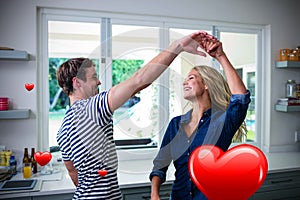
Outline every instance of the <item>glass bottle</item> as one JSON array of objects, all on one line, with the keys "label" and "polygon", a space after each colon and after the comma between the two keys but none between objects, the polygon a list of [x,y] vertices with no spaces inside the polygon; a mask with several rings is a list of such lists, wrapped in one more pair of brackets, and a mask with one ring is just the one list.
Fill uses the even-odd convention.
[{"label": "glass bottle", "polygon": [[28,148],[24,148],[24,152],[23,161],[23,165],[26,163],[30,163],[30,160],[28,152]]},{"label": "glass bottle", "polygon": [[23,164],[23,178],[30,178],[31,176],[31,171],[30,158],[28,152],[28,148],[26,148],[24,149]]},{"label": "glass bottle", "polygon": [[287,80],[286,87],[286,97],[289,98],[296,98],[296,85],[297,85],[295,81],[296,80]]},{"label": "glass bottle", "polygon": [[31,159],[30,157],[31,162],[31,166],[33,174],[37,173],[37,163],[34,157],[35,152],[35,148],[32,148],[31,151]]}]

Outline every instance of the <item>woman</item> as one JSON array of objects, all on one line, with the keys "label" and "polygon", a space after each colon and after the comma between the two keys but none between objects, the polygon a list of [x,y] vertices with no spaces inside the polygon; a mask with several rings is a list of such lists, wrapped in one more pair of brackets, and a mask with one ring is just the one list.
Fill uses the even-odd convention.
[{"label": "woman", "polygon": [[243,124],[250,101],[250,94],[225,54],[222,47],[222,43],[212,36],[203,32],[201,37],[206,37],[202,41],[200,47],[204,49],[208,54],[219,62],[224,70],[227,81],[224,78],[217,70],[207,66],[196,66],[189,72],[183,84],[184,98],[192,104],[192,109],[183,115],[175,117],[171,120],[164,136],[161,147],[156,157],[153,162],[154,166],[150,175],[150,179],[152,184],[151,200],[159,200],[159,187],[165,180],[168,167],[172,160],[176,170],[175,175],[175,179],[172,187],[171,200],[184,200],[193,199],[198,200],[207,199],[192,182],[189,175],[188,166],[189,155],[198,147],[204,144],[209,144],[219,146],[224,152],[228,149],[234,136],[241,137],[243,130]]}]

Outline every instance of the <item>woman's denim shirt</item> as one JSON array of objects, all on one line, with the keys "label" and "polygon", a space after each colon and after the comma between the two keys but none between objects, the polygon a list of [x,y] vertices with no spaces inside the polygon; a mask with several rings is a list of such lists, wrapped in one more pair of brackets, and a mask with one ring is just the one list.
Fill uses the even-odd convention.
[{"label": "woman's denim shirt", "polygon": [[174,117],[170,122],[164,136],[159,152],[153,162],[154,166],[149,178],[151,180],[153,176],[158,176],[161,180],[162,184],[166,179],[166,172],[172,160],[176,170],[175,175],[175,179],[172,188],[171,200],[186,200],[193,199],[198,200],[207,199],[191,181],[188,168],[189,155],[198,147],[204,144],[216,145],[224,151],[228,149],[232,141],[234,135],[243,122],[246,116],[249,103],[250,103],[250,93],[248,90],[246,94],[236,94],[231,96],[229,104],[226,111],[223,111],[214,107],[214,106],[205,112],[199,122],[197,129],[195,130],[189,139],[185,132],[184,133],[183,125],[189,123],[191,116],[192,110],[181,116]]}]

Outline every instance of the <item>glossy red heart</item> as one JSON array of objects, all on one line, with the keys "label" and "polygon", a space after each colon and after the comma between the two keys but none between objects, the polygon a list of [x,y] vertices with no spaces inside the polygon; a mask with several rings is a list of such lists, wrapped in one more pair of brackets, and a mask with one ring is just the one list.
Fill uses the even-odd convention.
[{"label": "glossy red heart", "polygon": [[52,154],[49,152],[36,152],[34,155],[34,157],[36,161],[39,165],[43,166],[47,164],[51,161],[52,157]]},{"label": "glossy red heart", "polygon": [[107,173],[107,170],[105,170],[101,169],[103,170],[98,170],[98,174],[102,177],[105,177],[103,176],[107,175],[108,171]]},{"label": "glossy red heart", "polygon": [[202,191],[209,200],[246,200],[256,192],[264,181],[268,170],[268,165],[266,157],[260,149],[251,145],[243,144],[234,147],[225,152],[223,152],[220,148],[210,145],[201,146],[194,150],[191,155],[188,164],[190,176],[193,181],[200,191]]},{"label": "glossy red heart", "polygon": [[25,83],[25,88],[29,91],[30,91],[34,88],[34,84],[32,83]]}]

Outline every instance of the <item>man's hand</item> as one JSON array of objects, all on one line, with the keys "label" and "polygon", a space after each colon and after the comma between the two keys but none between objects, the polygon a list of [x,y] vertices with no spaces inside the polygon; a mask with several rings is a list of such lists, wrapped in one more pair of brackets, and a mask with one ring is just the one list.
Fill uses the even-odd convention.
[{"label": "man's hand", "polygon": [[174,42],[178,42],[180,45],[182,49],[182,51],[189,52],[187,53],[195,54],[206,57],[206,53],[199,51],[199,48],[202,42],[205,38],[204,36],[203,38],[203,32],[201,31],[197,31],[199,32],[195,32],[176,41]]}]

